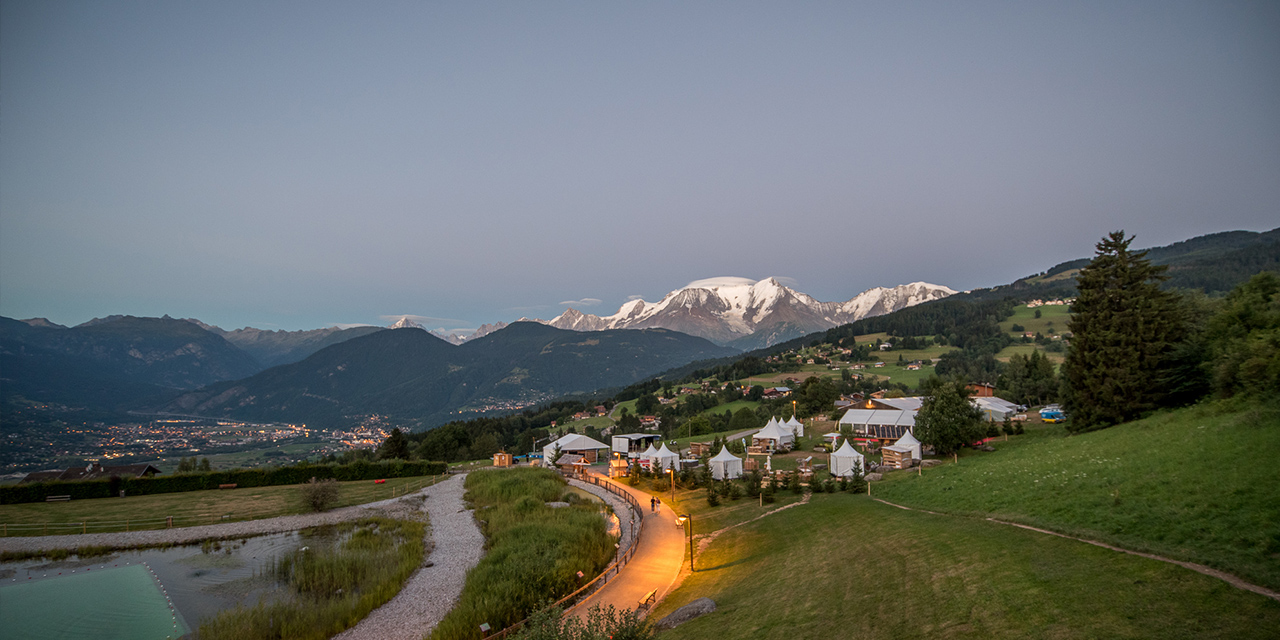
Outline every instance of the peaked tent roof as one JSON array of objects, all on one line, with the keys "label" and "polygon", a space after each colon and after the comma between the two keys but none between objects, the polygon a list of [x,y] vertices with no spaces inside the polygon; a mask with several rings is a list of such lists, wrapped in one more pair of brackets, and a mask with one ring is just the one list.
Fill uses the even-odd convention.
[{"label": "peaked tent roof", "polygon": [[651,442],[648,447],[641,455],[641,457],[648,458],[652,458],[658,455],[658,450],[654,448],[653,444]]},{"label": "peaked tent roof", "polygon": [[906,431],[894,444],[894,446],[903,446],[918,447],[922,444],[914,437],[910,431]]},{"label": "peaked tent roof", "polygon": [[851,446],[848,440],[846,439],[841,447],[831,454],[833,457],[852,458],[863,458],[864,456]]},{"label": "peaked tent roof", "polygon": [[791,426],[797,426],[802,427],[803,423],[797,420],[795,415],[793,413],[793,416],[785,422],[786,425]]},{"label": "peaked tent roof", "polygon": [[788,431],[784,431],[782,427],[776,421],[772,421],[756,433],[753,437],[761,439],[770,439],[780,441],[786,436],[794,435]]},{"label": "peaked tent roof", "polygon": [[661,458],[665,458],[678,457],[678,454],[671,451],[667,448],[665,443],[663,443],[661,448],[655,453],[655,457]]},{"label": "peaked tent roof", "polygon": [[738,461],[742,460],[730,452],[727,447],[723,447],[717,455],[710,459],[710,462],[718,462]]}]

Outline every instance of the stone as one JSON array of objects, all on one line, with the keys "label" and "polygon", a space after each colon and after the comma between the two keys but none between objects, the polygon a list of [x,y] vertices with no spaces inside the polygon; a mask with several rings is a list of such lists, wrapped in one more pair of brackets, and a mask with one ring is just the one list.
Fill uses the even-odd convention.
[{"label": "stone", "polygon": [[549,502],[545,503],[547,507],[554,508],[565,508],[571,505],[567,502],[560,502]]},{"label": "stone", "polygon": [[942,460],[930,459],[926,459],[921,462],[921,466],[928,468],[942,465],[944,463]]},{"label": "stone", "polygon": [[673,612],[659,621],[654,626],[655,630],[664,630],[673,628],[685,622],[715,611],[717,606],[711,599],[703,597],[697,599]]},{"label": "stone", "polygon": [[881,473],[870,473],[863,478],[868,482],[874,482],[882,480],[883,476]]},{"label": "stone", "polygon": [[979,447],[979,450],[989,452],[994,452],[995,448],[989,445],[983,445]]}]

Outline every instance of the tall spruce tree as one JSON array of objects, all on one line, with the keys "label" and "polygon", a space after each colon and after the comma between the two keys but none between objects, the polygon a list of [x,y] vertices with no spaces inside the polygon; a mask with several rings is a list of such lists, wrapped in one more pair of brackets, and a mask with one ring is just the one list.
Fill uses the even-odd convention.
[{"label": "tall spruce tree", "polygon": [[1071,417],[1068,427],[1073,431],[1094,430],[1134,419],[1165,402],[1161,380],[1167,377],[1174,350],[1183,337],[1184,326],[1176,296],[1160,289],[1166,267],[1152,265],[1144,252],[1133,252],[1128,248],[1134,237],[1126,238],[1123,231],[1115,231],[1097,244],[1097,255],[1077,276],[1078,295],[1072,306],[1072,317],[1068,326],[1072,334],[1071,345],[1062,368],[1063,402]]}]

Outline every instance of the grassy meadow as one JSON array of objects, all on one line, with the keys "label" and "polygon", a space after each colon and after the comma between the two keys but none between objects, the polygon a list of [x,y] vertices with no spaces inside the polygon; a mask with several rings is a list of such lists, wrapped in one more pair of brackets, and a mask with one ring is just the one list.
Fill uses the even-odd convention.
[{"label": "grassy meadow", "polygon": [[[551,470],[528,467],[471,473],[466,478],[467,499],[476,509],[475,516],[486,538],[486,556],[469,572],[458,602],[428,637],[441,640],[480,638],[479,624],[487,623],[496,631],[519,621],[547,601],[563,597],[598,574],[613,559],[615,539],[607,533],[598,502],[586,500],[569,491],[566,482]],[[550,508],[544,503],[564,500],[573,504],[568,508]]]},{"label": "grassy meadow", "polygon": [[[166,517],[174,516],[174,526],[191,526],[229,520],[255,519],[305,513],[310,510],[303,502],[299,484],[226,490],[211,490],[60,502],[0,505],[0,521],[7,536],[45,534],[44,524],[50,524],[47,533],[95,532],[166,528]],[[424,476],[388,479],[385,484],[376,484],[371,480],[340,482],[336,507],[356,505],[391,498],[433,483],[449,476]]]},{"label": "grassy meadow", "polygon": [[866,495],[815,494],[810,502],[724,533],[696,559],[698,569],[651,614],[657,620],[700,596],[715,600],[717,611],[660,634],[667,639],[793,638],[1224,638],[1273,637],[1280,629],[1280,603],[1182,568],[1063,539],[980,520],[905,511],[869,500]]},{"label": "grassy meadow", "polygon": [[375,518],[304,530],[302,534],[308,544],[278,560],[272,568],[273,576],[289,587],[291,596],[271,603],[223,611],[200,626],[199,637],[203,640],[249,640],[283,638],[303,640],[323,640],[353,626],[372,611],[393,598],[423,561],[425,552],[424,538],[426,526],[423,522]]},{"label": "grassy meadow", "polygon": [[1025,435],[993,443],[996,453],[969,452],[959,463],[926,470],[921,478],[908,472],[892,473],[874,487],[874,496],[900,504],[944,512],[1009,520],[1215,567],[1273,589],[1280,589],[1280,470],[1266,453],[1280,450],[1280,409],[1233,402],[1214,402],[1175,411],[1161,412],[1146,419],[1094,432],[1069,437],[1060,425],[1034,427]]}]

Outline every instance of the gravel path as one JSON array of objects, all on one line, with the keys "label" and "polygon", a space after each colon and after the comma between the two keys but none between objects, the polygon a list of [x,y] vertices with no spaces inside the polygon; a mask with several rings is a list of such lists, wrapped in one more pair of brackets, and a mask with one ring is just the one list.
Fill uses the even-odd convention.
[{"label": "gravel path", "polygon": [[344,640],[370,638],[393,640],[403,638],[417,640],[428,634],[453,607],[464,585],[466,574],[483,556],[484,539],[470,511],[466,510],[463,500],[465,473],[426,489],[425,509],[430,519],[429,537],[434,541],[434,546],[423,567],[411,577],[399,594],[389,602],[373,612],[354,627],[335,637]]},{"label": "gravel path", "polygon": [[[128,547],[194,543],[209,538],[227,539],[293,531],[318,525],[339,523],[364,517],[376,511],[381,512],[394,511],[404,508],[401,501],[434,489],[435,485],[414,494],[367,504],[336,509],[328,512],[180,528],[125,532],[0,538],[0,552],[7,551],[31,552],[40,550],[73,549],[84,546]],[[449,484],[451,479],[439,484]]]},{"label": "gravel path", "polygon": [[612,508],[620,523],[620,538],[619,542],[621,549],[626,549],[631,545],[634,513],[626,502],[620,497],[597,485],[569,478],[569,485],[584,490],[605,500]]}]

